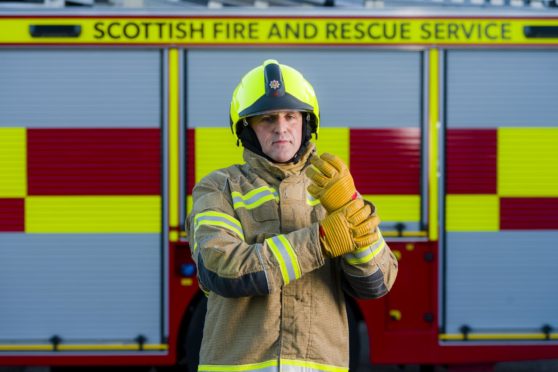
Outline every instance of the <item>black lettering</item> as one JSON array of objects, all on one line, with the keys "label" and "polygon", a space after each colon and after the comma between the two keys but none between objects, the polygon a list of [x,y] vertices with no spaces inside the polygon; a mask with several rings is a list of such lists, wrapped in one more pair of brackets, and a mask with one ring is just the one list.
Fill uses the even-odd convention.
[{"label": "black lettering", "polygon": [[434,28],[434,37],[437,41],[438,40],[444,39],[445,35],[445,31],[444,27],[445,25],[441,23],[435,23]]},{"label": "black lettering", "polygon": [[341,25],[341,38],[344,39],[350,39],[351,37],[351,30],[350,26],[351,26],[349,22],[342,22]]},{"label": "black lettering", "polygon": [[172,40],[173,38],[174,24],[175,23],[171,22],[166,25],[168,25],[169,35],[169,39]]},{"label": "black lettering", "polygon": [[298,39],[300,35],[300,25],[301,24],[297,23],[294,25],[290,24],[292,23],[287,22],[285,25],[285,38],[289,39],[291,37],[291,33],[294,38]]},{"label": "black lettering", "polygon": [[[491,40],[497,40],[499,35],[498,36],[497,24],[495,23],[490,23],[486,25],[485,30],[486,37]],[[489,29],[493,28],[495,29],[495,33],[491,33]]]},{"label": "black lettering", "polygon": [[257,39],[258,35],[258,23],[254,22],[250,22],[248,25],[248,35],[249,39],[253,39],[253,40]]},{"label": "black lettering", "polygon": [[420,33],[420,38],[423,40],[431,39],[432,33],[430,29],[431,24],[429,23],[423,23],[420,28],[421,32]]},{"label": "black lettering", "polygon": [[447,34],[448,40],[451,40],[455,38],[455,40],[459,40],[459,36],[458,33],[459,29],[459,25],[455,23],[449,23],[447,27],[448,29]]},{"label": "black lettering", "polygon": [[503,40],[510,40],[511,38],[510,31],[511,33],[510,27],[511,27],[510,23],[502,23],[501,28],[501,36]]},{"label": "black lettering", "polygon": [[337,34],[336,36],[337,30],[337,26],[335,23],[329,22],[327,23],[326,24],[326,37],[327,39],[334,38],[332,39],[337,39]]},{"label": "black lettering", "polygon": [[387,39],[392,39],[396,38],[397,34],[397,24],[394,22],[389,24],[387,23],[383,23],[383,29],[384,37]]},{"label": "black lettering", "polygon": [[[134,23],[126,23],[123,28],[123,32],[125,37],[129,39],[134,39],[138,37],[140,32],[140,29],[138,25]],[[133,28],[135,32],[135,34],[129,34],[129,32],[128,32],[130,28]]]},{"label": "black lettering", "polygon": [[164,35],[163,28],[165,24],[164,22],[156,22],[153,24],[157,27],[157,31],[158,37],[159,39],[163,39]]},{"label": "black lettering", "polygon": [[373,34],[373,28],[381,26],[380,25],[380,24],[376,22],[372,22],[368,27],[367,31],[369,38],[377,40],[377,39],[381,39],[382,36]]},{"label": "black lettering", "polygon": [[409,22],[404,22],[401,24],[400,31],[401,35],[400,36],[402,40],[410,40],[411,37],[410,32],[411,32],[410,27],[411,26]]},{"label": "black lettering", "polygon": [[178,32],[176,36],[177,39],[182,39],[186,38],[187,34],[185,28],[184,30],[185,24],[184,22],[179,22],[178,24],[177,22],[176,28]]},{"label": "black lettering", "polygon": [[194,22],[190,23],[190,36],[193,40],[195,32],[196,33],[199,33],[201,39],[204,39],[204,24],[202,23],[201,22],[197,28],[196,28]]},{"label": "black lettering", "polygon": [[223,23],[221,22],[217,22],[213,24],[213,36],[215,39],[218,38],[218,35],[223,33]]},{"label": "black lettering", "polygon": [[469,25],[471,26],[464,25],[466,24],[461,24],[461,28],[467,40],[469,40],[473,34],[474,24]]},{"label": "black lettering", "polygon": [[144,37],[145,39],[149,39],[149,28],[151,24],[150,22],[141,22],[143,23],[139,23],[143,26],[143,31]]},{"label": "black lettering", "polygon": [[105,35],[105,33],[103,29],[102,30],[102,26],[104,26],[104,22],[97,22],[94,24],[94,28],[98,33],[99,34],[94,34],[94,38],[96,39],[100,39],[104,37]]},{"label": "black lettering", "polygon": [[276,23],[273,23],[269,32],[268,37],[269,38],[275,37],[279,39],[282,39],[282,36],[278,26]]},{"label": "black lettering", "polygon": [[234,23],[233,26],[233,38],[236,39],[244,39],[244,33],[245,27],[243,23]]},{"label": "black lettering", "polygon": [[122,36],[113,34],[112,29],[116,26],[120,26],[120,22],[112,22],[114,23],[110,23],[107,29],[107,32],[110,38],[115,39],[120,39],[120,37]]},{"label": "black lettering", "polygon": [[365,33],[364,28],[363,30],[364,24],[361,22],[357,22],[355,25],[355,34],[354,38],[358,40],[360,40],[364,38],[365,37]]},{"label": "black lettering", "polygon": [[304,23],[303,31],[304,33],[304,38],[307,39],[312,39],[316,37],[318,32],[317,26],[315,24],[311,23]]}]

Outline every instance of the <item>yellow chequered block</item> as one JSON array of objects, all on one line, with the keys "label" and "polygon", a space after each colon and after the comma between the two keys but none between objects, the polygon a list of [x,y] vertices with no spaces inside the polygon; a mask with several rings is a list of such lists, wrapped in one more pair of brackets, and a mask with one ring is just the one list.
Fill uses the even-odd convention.
[{"label": "yellow chequered block", "polygon": [[558,197],[558,128],[498,128],[498,195],[506,197],[534,197],[541,196]]},{"label": "yellow chequered block", "polygon": [[338,156],[349,166],[350,148],[349,149],[350,133],[349,128],[320,128],[319,132],[318,139],[313,138],[313,142],[317,145],[318,154],[328,152]]},{"label": "yellow chequered block", "polygon": [[234,164],[244,164],[242,156],[243,146],[236,147],[236,135],[232,134],[231,129],[228,127],[225,128],[196,128],[195,133],[195,180],[197,182],[210,173],[218,169],[227,167]]},{"label": "yellow chequered block", "polygon": [[499,231],[499,197],[496,195],[482,195],[446,195],[446,230],[451,232],[492,231]]},{"label": "yellow chequered block", "polygon": [[25,229],[27,233],[161,233],[161,196],[31,196],[26,198],[25,205]]},{"label": "yellow chequered block", "polygon": [[0,198],[4,197],[24,197],[27,193],[27,185],[26,132],[26,128],[0,128]]},{"label": "yellow chequered block", "polygon": [[393,221],[420,222],[420,195],[363,195],[363,198],[371,202],[376,206],[377,212],[382,221]]}]

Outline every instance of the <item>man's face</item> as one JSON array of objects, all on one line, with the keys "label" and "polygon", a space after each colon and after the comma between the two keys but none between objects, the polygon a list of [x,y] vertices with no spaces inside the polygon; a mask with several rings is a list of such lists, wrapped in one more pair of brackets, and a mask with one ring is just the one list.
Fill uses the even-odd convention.
[{"label": "man's face", "polygon": [[263,153],[276,162],[286,162],[292,159],[301,146],[302,132],[302,114],[297,111],[277,111],[259,115],[249,118],[249,122],[255,133],[262,148]]}]

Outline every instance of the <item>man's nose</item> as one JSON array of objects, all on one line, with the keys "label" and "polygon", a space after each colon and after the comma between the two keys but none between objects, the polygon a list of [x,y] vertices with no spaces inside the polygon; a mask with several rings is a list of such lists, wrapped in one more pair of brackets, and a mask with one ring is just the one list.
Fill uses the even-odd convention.
[{"label": "man's nose", "polygon": [[285,132],[288,126],[288,122],[285,117],[279,116],[278,116],[276,121],[275,130],[275,131],[280,133]]}]

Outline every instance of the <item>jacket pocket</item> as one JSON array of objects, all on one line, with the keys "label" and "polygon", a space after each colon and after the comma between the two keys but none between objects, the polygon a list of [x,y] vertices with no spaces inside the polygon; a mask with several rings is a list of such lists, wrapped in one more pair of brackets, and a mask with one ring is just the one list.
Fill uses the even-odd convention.
[{"label": "jacket pocket", "polygon": [[278,208],[276,203],[272,201],[269,201],[254,209],[253,212],[253,217],[255,221],[259,222],[274,221],[272,220],[278,221],[279,219]]}]

